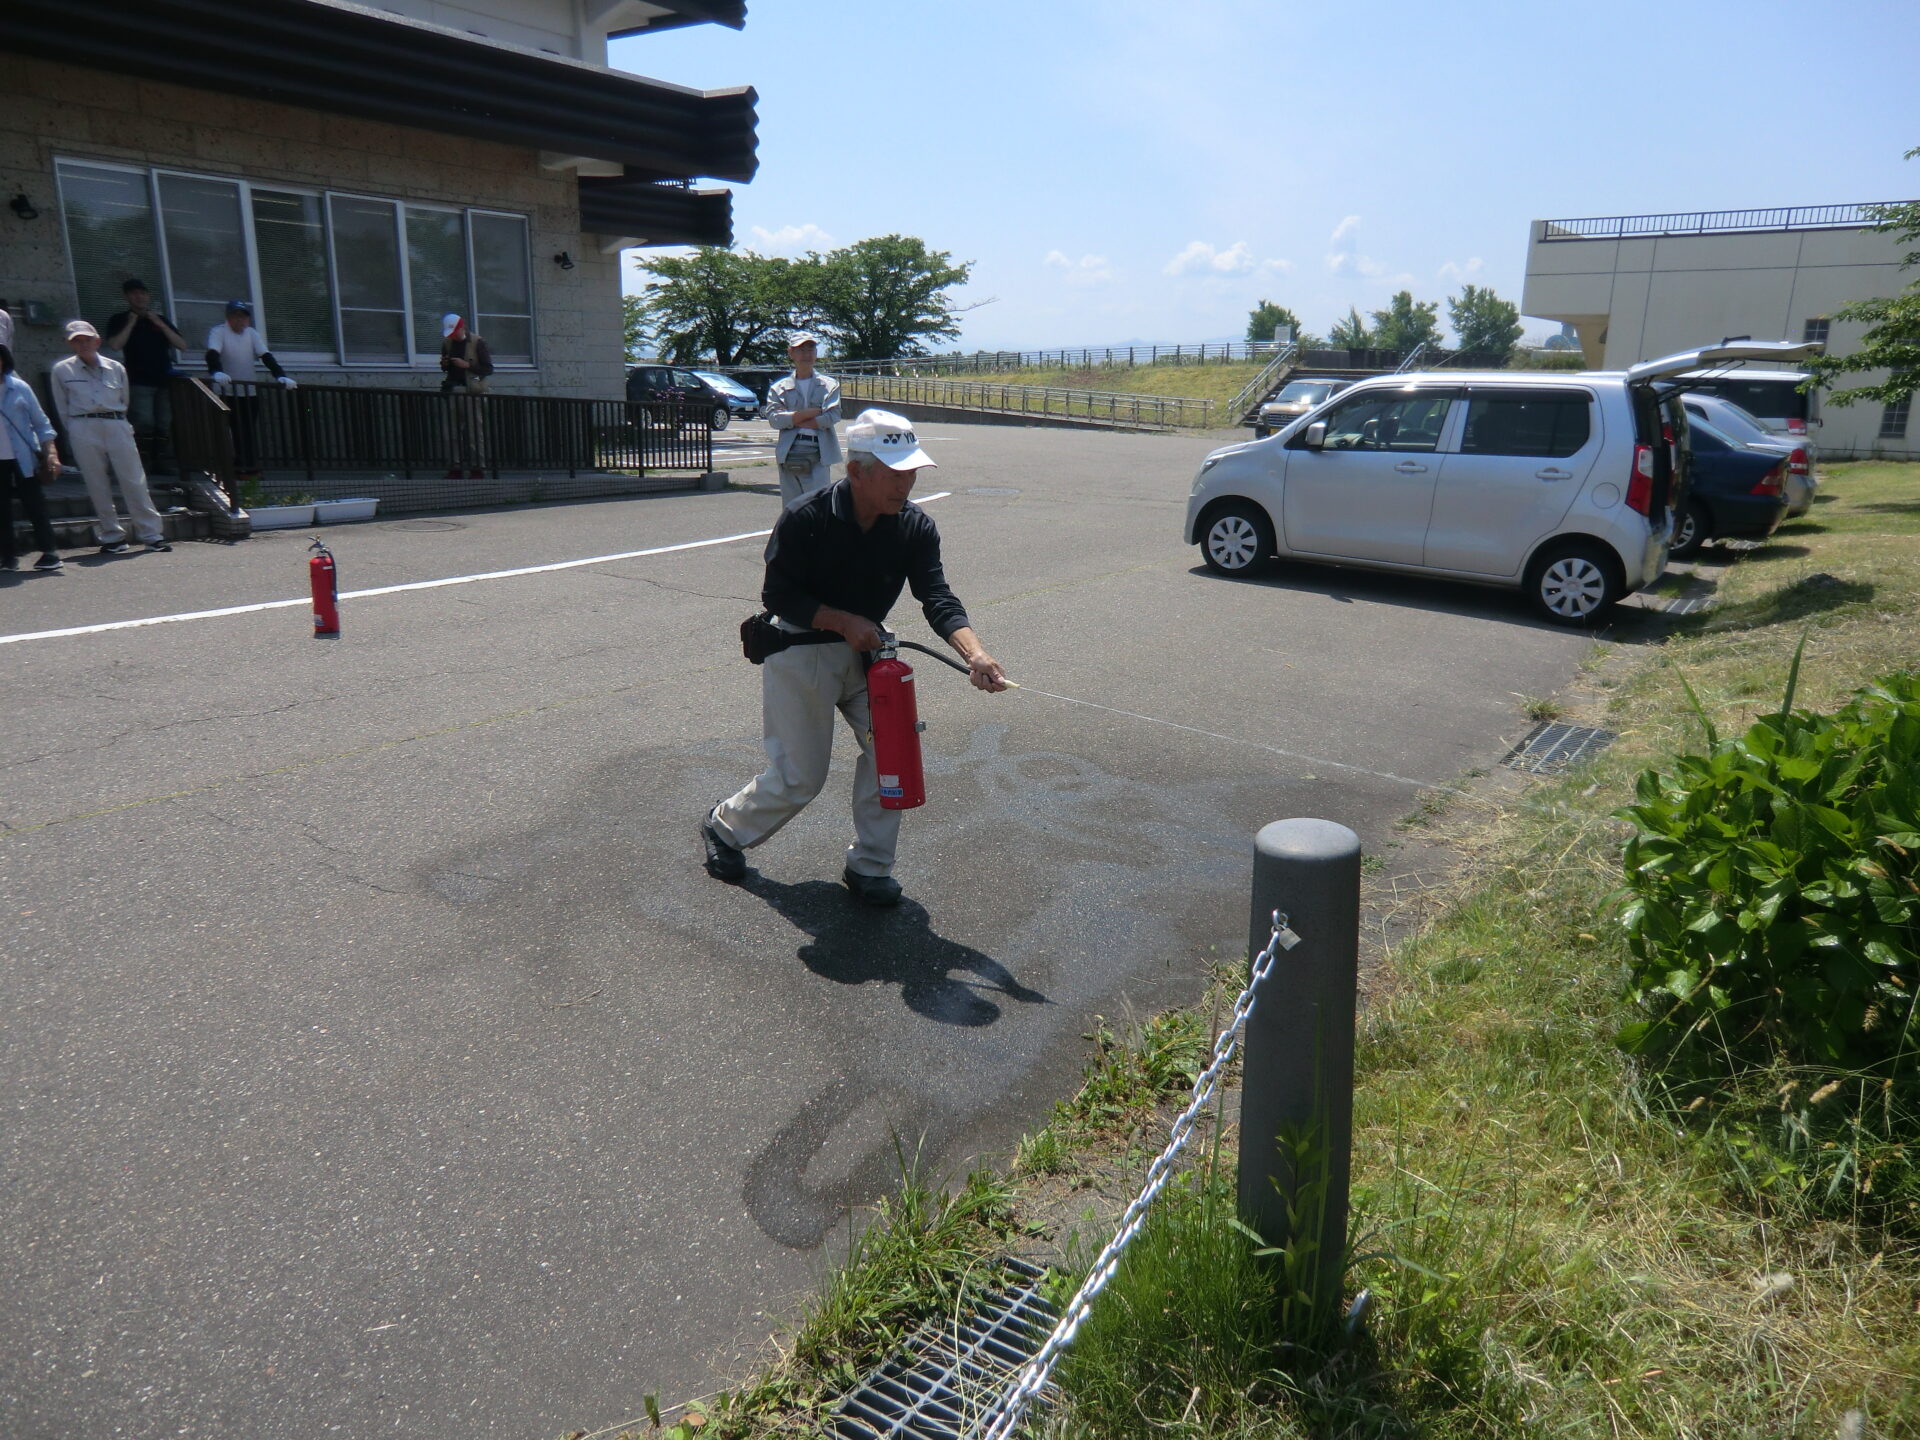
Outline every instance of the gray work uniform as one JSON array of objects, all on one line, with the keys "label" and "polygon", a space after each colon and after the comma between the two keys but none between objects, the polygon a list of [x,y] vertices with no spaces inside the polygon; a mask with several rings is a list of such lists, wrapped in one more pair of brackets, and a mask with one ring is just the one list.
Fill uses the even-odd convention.
[{"label": "gray work uniform", "polygon": [[144,543],[157,543],[164,537],[163,522],[149,495],[133,428],[127,418],[131,389],[126,370],[119,362],[101,355],[91,367],[75,354],[57,361],[51,368],[51,391],[96,514],[95,539],[104,546],[119,543],[127,534],[114,507],[110,478],[117,480],[137,537]]},{"label": "gray work uniform", "polygon": [[[776,432],[776,453],[783,504],[789,507],[832,482],[832,467],[843,460],[835,430],[841,419],[839,382],[818,372],[804,380],[791,373],[771,385],[762,413]],[[821,455],[807,472],[788,470],[786,462],[797,435],[816,434]],[[823,412],[814,419],[812,432],[794,429],[791,416],[800,409],[818,408]]]}]

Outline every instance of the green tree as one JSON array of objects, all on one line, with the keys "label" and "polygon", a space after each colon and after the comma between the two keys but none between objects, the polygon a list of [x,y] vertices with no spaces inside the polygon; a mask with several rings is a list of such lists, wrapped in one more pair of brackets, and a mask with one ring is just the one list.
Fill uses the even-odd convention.
[{"label": "green tree", "polygon": [[1371,312],[1373,322],[1372,339],[1374,348],[1410,352],[1422,344],[1439,345],[1438,302],[1416,302],[1409,291],[1402,290],[1394,295],[1385,309]]},{"label": "green tree", "polygon": [[808,319],[807,278],[798,273],[806,263],[713,247],[700,247],[688,255],[651,257],[641,263],[654,282],[637,298],[628,329],[630,347],[636,335],[653,338],[662,357],[675,364],[708,359],[719,365],[776,361],[784,355],[784,332]]},{"label": "green tree", "polygon": [[1298,316],[1289,308],[1262,298],[1256,308],[1250,312],[1246,334],[1248,341],[1264,342],[1272,340],[1277,327],[1289,327],[1296,341],[1302,338],[1304,331]]},{"label": "green tree", "polygon": [[888,359],[927,353],[925,341],[958,337],[957,309],[948,291],[968,280],[972,262],[954,264],[948,252],[930,250],[921,239],[896,234],[866,239],[823,256],[810,255],[807,262],[819,266],[811,296],[815,324],[831,339],[835,356],[852,359]]},{"label": "green tree", "polygon": [[1481,358],[1481,362],[1499,367],[1507,363],[1523,331],[1516,305],[1499,297],[1490,287],[1479,287],[1470,283],[1447,302],[1449,317],[1459,351]]},{"label": "green tree", "polygon": [[[1844,356],[1825,355],[1809,364],[1817,384],[1828,385],[1838,376],[1885,369],[1887,377],[1878,383],[1832,391],[1827,398],[1841,407],[1863,401],[1893,405],[1910,398],[1920,386],[1920,278],[1914,279],[1899,295],[1849,303],[1833,311],[1832,320],[1868,324],[1858,348]],[[1920,200],[1869,207],[1877,231],[1895,234],[1903,245],[1920,245]],[[1905,253],[1900,267],[1906,271],[1920,265],[1920,247]],[[1905,152],[1905,159],[1920,155],[1920,146]]]},{"label": "green tree", "polygon": [[1373,348],[1376,342],[1365,321],[1355,307],[1350,307],[1348,315],[1335,323],[1329,334],[1329,343],[1336,348],[1361,349]]},{"label": "green tree", "polygon": [[628,363],[639,360],[648,352],[652,344],[646,301],[642,296],[623,294],[621,298],[624,350]]}]

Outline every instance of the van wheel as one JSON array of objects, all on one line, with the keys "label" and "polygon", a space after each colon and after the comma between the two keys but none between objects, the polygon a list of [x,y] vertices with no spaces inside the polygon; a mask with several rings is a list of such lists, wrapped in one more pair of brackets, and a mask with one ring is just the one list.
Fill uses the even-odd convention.
[{"label": "van wheel", "polygon": [[1218,574],[1241,577],[1259,573],[1274,555],[1276,547],[1271,522],[1262,508],[1249,502],[1234,501],[1212,510],[1202,527],[1201,546],[1206,565]]},{"label": "van wheel", "polygon": [[1624,586],[1618,559],[1597,544],[1574,542],[1544,550],[1529,567],[1526,583],[1527,601],[1544,618],[1559,625],[1580,626],[1595,623],[1620,600]]},{"label": "van wheel", "polygon": [[1688,559],[1699,553],[1710,538],[1710,517],[1704,506],[1696,499],[1689,499],[1676,519],[1674,533],[1669,553],[1673,558]]}]

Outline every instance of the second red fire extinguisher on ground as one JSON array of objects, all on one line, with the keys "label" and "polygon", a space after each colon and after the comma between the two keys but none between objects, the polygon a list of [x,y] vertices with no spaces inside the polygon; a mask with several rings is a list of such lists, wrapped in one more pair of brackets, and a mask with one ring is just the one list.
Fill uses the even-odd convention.
[{"label": "second red fire extinguisher on ground", "polygon": [[918,720],[913,668],[900,659],[894,635],[883,631],[881,648],[867,672],[870,725],[882,807],[891,810],[906,810],[924,805],[926,798],[920,735],[925,726]]},{"label": "second red fire extinguisher on ground", "polygon": [[321,541],[315,540],[310,547],[311,555],[309,564],[312,595],[314,634],[332,636],[339,635],[337,568],[332,554]]}]

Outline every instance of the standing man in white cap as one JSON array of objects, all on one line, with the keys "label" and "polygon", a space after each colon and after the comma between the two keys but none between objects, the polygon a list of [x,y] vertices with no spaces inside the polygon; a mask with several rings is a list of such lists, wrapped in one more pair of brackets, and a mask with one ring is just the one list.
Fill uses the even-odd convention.
[{"label": "standing man in white cap", "polygon": [[103,554],[119,555],[131,549],[114,504],[110,476],[118,481],[135,533],[149,551],[166,552],[173,548],[165,541],[163,523],[150,498],[135,435],[127,416],[131,390],[127,371],[119,362],[100,354],[101,338],[93,325],[81,319],[67,323],[64,334],[73,353],[55,363],[51,370],[52,395],[97,516],[95,534]]},{"label": "standing man in white cap", "polygon": [[897,905],[903,892],[892,874],[902,812],[882,808],[871,739],[865,658],[881,645],[881,628],[904,586],[910,586],[932,628],[966,660],[974,686],[990,693],[1009,688],[1002,667],[984,649],[944,575],[935,522],[908,499],[918,470],[935,464],[918,443],[911,421],[890,412],[868,409],[848,427],[847,477],[787,507],[775,525],[766,550],[763,602],[788,644],[766,656],[763,666],[764,772],[709,813],[701,826],[709,874],[734,884],[746,877],[745,851],[769,839],[816,796],[828,776],[836,709],[861,745],[851,794],[856,839],[847,851],[843,880],[855,898],[876,908]]},{"label": "standing man in white cap", "polygon": [[442,316],[443,341],[440,362],[443,373],[442,393],[453,397],[449,402],[452,407],[453,464],[444,478],[484,478],[486,462],[484,417],[475,398],[485,393],[495,367],[488,344],[457,313],[449,312]]},{"label": "standing man in white cap", "polygon": [[835,429],[841,421],[839,382],[829,376],[816,373],[817,338],[803,330],[789,335],[788,354],[794,370],[771,385],[762,413],[776,431],[776,458],[783,504],[789,508],[832,483],[832,467],[842,459]]}]

